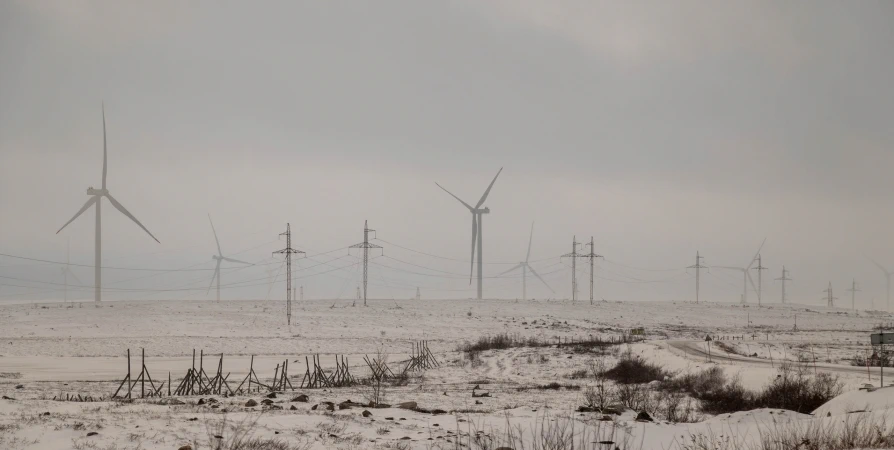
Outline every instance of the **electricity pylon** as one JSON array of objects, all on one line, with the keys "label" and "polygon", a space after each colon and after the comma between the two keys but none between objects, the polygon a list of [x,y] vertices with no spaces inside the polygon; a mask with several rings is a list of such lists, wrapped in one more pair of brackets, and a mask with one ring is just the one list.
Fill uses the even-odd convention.
[{"label": "electricity pylon", "polygon": [[793,280],[788,277],[788,272],[783,265],[782,270],[782,276],[774,280],[782,282],[782,295],[781,300],[782,304],[786,304],[786,282]]},{"label": "electricity pylon", "polygon": [[369,243],[369,232],[376,232],[368,228],[368,221],[365,221],[364,226],[364,242],[351,246],[350,248],[363,248],[363,296],[364,306],[367,306],[367,296],[368,274],[368,254],[370,248],[383,248],[380,246]]},{"label": "electricity pylon", "polygon": [[852,310],[855,311],[855,296],[856,292],[862,291],[859,289],[855,279],[852,282],[852,286],[851,288],[847,290],[847,292],[851,292],[852,298]]},{"label": "electricity pylon", "polygon": [[589,259],[590,271],[590,302],[592,306],[594,297],[594,262],[596,258],[601,258],[604,256],[599,255],[594,252],[594,241],[591,235],[591,242],[584,245],[590,248],[590,252],[587,254],[581,255],[581,257]]},{"label": "electricity pylon", "polygon": [[831,282],[829,282],[827,290],[822,291],[827,293],[826,299],[828,308],[829,307],[834,307],[834,302],[837,298],[838,297],[834,297]]},{"label": "electricity pylon", "polygon": [[305,252],[291,248],[291,240],[290,225],[288,222],[286,232],[280,234],[280,236],[285,235],[286,237],[286,247],[283,249],[272,253],[275,254],[284,254],[286,258],[287,273],[286,282],[287,302],[286,306],[287,324],[291,325],[291,308],[292,296],[291,279],[292,281],[291,272],[291,260],[293,254],[305,254]]},{"label": "electricity pylon", "polygon": [[761,259],[762,258],[760,254],[758,254],[757,258],[758,266],[751,268],[757,271],[758,275],[758,287],[757,291],[758,303],[759,308],[761,307],[762,291],[762,271],[767,270],[767,267],[762,266]]},{"label": "electricity pylon", "polygon": [[699,303],[700,277],[700,269],[709,267],[702,264],[704,257],[701,257],[699,252],[697,251],[696,259],[696,263],[691,266],[686,267],[688,268],[692,268],[696,269],[696,303]]},{"label": "electricity pylon", "polygon": [[577,284],[576,275],[576,259],[583,256],[577,252],[578,246],[581,244],[576,241],[576,236],[574,236],[573,241],[573,245],[572,252],[561,256],[571,258],[572,262],[572,302],[576,301],[578,288]]},{"label": "electricity pylon", "polygon": [[420,289],[418,286],[416,290],[416,296],[415,298],[418,302],[421,298]]}]

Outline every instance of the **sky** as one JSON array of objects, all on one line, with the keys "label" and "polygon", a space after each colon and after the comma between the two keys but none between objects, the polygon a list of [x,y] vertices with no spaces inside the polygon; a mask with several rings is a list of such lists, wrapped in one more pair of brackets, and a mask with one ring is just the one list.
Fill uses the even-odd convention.
[{"label": "sky", "polygon": [[[272,252],[286,246],[278,236],[290,222],[295,247],[307,252],[292,274],[307,298],[352,299],[361,278],[359,251],[346,248],[362,241],[364,219],[377,233],[369,269],[371,298],[411,298],[419,286],[424,299],[474,297],[468,278],[472,215],[434,182],[474,205],[499,169],[503,168],[485,204],[492,210],[483,220],[486,298],[518,298],[523,294],[518,272],[496,277],[524,258],[533,221],[531,264],[555,292],[528,275],[528,297],[570,297],[571,269],[572,238],[595,241],[597,299],[628,301],[694,301],[696,251],[704,257],[700,296],[703,301],[738,301],[743,290],[741,273],[716,266],[747,267],[762,241],[763,301],[779,302],[782,265],[790,271],[789,300],[819,306],[830,281],[841,304],[849,304],[852,279],[860,284],[857,307],[881,306],[885,300],[885,277],[869,258],[894,271],[891,195],[894,160],[894,57],[894,6],[889,2],[792,1],[788,2],[458,0],[450,2],[387,1],[139,2],[90,1],[50,2],[0,1],[0,254],[58,262],[70,257],[75,280],[65,294],[62,265],[0,255],[0,301],[92,299],[94,228],[92,209],[56,235],[87,199],[86,188],[102,184],[102,105],[107,119],[108,190],[161,241],[160,245],[103,199],[104,299],[208,299],[216,249],[208,215],[212,217],[225,255],[256,264],[246,268],[224,262],[222,299],[285,298],[284,269]],[[579,259],[580,296],[589,298],[587,259]]]}]

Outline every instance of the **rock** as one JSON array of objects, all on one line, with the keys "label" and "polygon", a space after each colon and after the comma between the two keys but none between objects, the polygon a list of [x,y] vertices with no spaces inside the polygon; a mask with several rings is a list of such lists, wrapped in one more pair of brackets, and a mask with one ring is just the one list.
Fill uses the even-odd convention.
[{"label": "rock", "polygon": [[483,404],[480,400],[476,400],[475,403],[477,405],[479,405]]},{"label": "rock", "polygon": [[41,415],[45,416],[50,416],[50,412],[46,412]]},{"label": "rock", "polygon": [[637,414],[636,421],[641,422],[652,422],[653,420],[650,415],[647,412],[643,411]]},{"label": "rock", "polygon": [[200,398],[197,403],[197,405],[204,405],[206,403],[204,399],[202,398]]},{"label": "rock", "polygon": [[363,418],[364,417],[368,417],[372,416],[372,413],[370,411],[366,410],[365,409],[362,413]]},{"label": "rock", "polygon": [[586,412],[596,412],[597,410],[598,409],[593,407],[587,406],[580,406],[579,408],[578,406],[577,412],[585,413]]},{"label": "rock", "polygon": [[213,405],[211,405],[212,410],[213,409],[215,409],[219,408],[219,405],[215,404]]},{"label": "rock", "polygon": [[293,404],[290,408],[290,410],[297,410],[297,407],[294,405]]},{"label": "rock", "polygon": [[385,420],[392,420],[393,422],[394,418],[392,417],[385,417]]},{"label": "rock", "polygon": [[415,401],[411,401],[407,402],[404,402],[397,405],[398,408],[412,410],[416,409],[418,405]]},{"label": "rock", "polygon": [[193,450],[192,446],[190,445],[183,445],[185,446],[181,446],[178,450]]},{"label": "rock", "polygon": [[98,432],[88,432],[87,435],[89,437],[93,436],[98,435]]},{"label": "rock", "polygon": [[4,400],[14,400],[16,399],[7,396],[3,396],[1,397],[0,398],[2,398]]},{"label": "rock", "polygon": [[274,403],[273,400],[269,399],[265,399],[260,402],[265,405],[270,405]]},{"label": "rock", "polygon": [[222,439],[224,438],[220,435],[214,435],[213,437],[216,439]]},{"label": "rock", "polygon": [[446,414],[446,411],[441,409],[435,409],[431,411],[431,414],[436,415]]},{"label": "rock", "polygon": [[189,421],[197,421],[198,419],[197,417],[193,417],[193,418],[186,419]]},{"label": "rock", "polygon": [[14,388],[17,389],[22,389],[25,387],[22,385],[18,385]]},{"label": "rock", "polygon": [[266,396],[269,399],[273,399],[277,398],[276,393],[274,392],[272,392]]},{"label": "rock", "polygon": [[245,404],[245,407],[254,407],[258,405],[258,402],[253,399],[249,399]]},{"label": "rock", "polygon": [[335,407],[334,403],[330,402],[322,402],[319,404],[315,405],[310,409],[314,410],[321,409],[325,409],[329,411],[334,411]]},{"label": "rock", "polygon": [[303,402],[305,403],[309,401],[309,397],[305,394],[301,394],[291,399],[292,402]]},{"label": "rock", "polygon": [[209,403],[219,403],[219,401],[213,398],[208,398],[207,401]]},{"label": "rock", "polygon": [[603,421],[610,421],[614,420],[609,416],[607,415],[603,415],[601,419],[598,420]]}]

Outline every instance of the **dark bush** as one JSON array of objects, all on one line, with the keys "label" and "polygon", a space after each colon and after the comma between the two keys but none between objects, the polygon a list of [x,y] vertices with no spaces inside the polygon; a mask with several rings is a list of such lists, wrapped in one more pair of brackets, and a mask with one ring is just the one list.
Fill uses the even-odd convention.
[{"label": "dark bush", "polygon": [[649,362],[640,357],[626,353],[615,367],[605,372],[605,377],[620,384],[640,384],[663,380],[670,375],[660,365]]}]

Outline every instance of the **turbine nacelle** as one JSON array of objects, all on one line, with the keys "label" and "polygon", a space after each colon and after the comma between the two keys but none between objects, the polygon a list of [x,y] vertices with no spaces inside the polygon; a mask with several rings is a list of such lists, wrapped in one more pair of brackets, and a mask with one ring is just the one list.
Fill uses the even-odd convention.
[{"label": "turbine nacelle", "polygon": [[474,209],[473,208],[472,213],[475,214],[488,214],[491,212],[490,211],[489,207],[484,207],[486,208]]},{"label": "turbine nacelle", "polygon": [[90,186],[87,190],[87,194],[93,196],[106,196],[110,193],[108,189],[96,189]]}]

